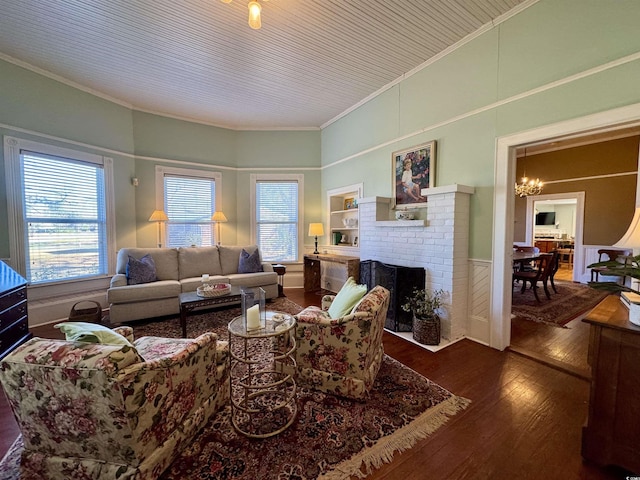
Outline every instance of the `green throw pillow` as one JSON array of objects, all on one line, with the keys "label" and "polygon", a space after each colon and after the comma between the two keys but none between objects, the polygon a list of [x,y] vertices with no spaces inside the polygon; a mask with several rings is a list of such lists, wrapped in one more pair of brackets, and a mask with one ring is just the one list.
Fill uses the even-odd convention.
[{"label": "green throw pillow", "polygon": [[357,285],[352,276],[348,278],[348,279],[336,296],[328,309],[329,314],[332,319],[336,319],[341,317],[350,313],[354,305],[364,296],[367,291],[367,285]]},{"label": "green throw pillow", "polygon": [[91,343],[96,343],[116,345],[124,345],[133,346],[125,337],[119,334],[108,327],[97,324],[82,322],[65,322],[54,325],[64,333],[67,341],[77,341]]}]

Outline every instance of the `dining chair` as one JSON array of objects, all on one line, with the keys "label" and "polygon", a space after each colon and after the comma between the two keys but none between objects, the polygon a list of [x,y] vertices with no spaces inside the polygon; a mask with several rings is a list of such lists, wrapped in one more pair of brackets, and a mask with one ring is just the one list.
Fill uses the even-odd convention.
[{"label": "dining chair", "polygon": [[[559,268],[560,259],[560,255],[559,250],[553,250],[549,252],[552,256],[549,272],[548,279],[550,282],[554,292],[558,294],[554,281],[554,277],[557,272]],[[545,285],[545,292],[547,289]]]},{"label": "dining chair", "polygon": [[[627,253],[623,250],[607,249],[598,249],[598,262],[609,261],[617,261],[619,257],[623,256]],[[591,281],[599,281],[599,275],[601,274],[605,277],[607,271],[611,267],[603,266],[591,268]],[[626,277],[622,277],[622,282],[624,283]]]},{"label": "dining chair", "polygon": [[541,302],[537,292],[537,286],[538,282],[542,283],[546,295],[549,300],[551,297],[548,289],[547,282],[551,273],[552,266],[553,254],[542,254],[532,262],[533,265],[532,270],[514,272],[513,279],[522,281],[521,293],[525,293],[527,283],[530,283],[535,297],[538,302]]}]

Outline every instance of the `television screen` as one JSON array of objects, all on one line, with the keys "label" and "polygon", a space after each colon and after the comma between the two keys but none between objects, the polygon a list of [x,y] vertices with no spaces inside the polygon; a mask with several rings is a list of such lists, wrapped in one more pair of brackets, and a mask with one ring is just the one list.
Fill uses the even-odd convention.
[{"label": "television screen", "polygon": [[538,225],[555,225],[555,212],[538,212],[540,213],[536,214],[536,219],[535,224]]}]

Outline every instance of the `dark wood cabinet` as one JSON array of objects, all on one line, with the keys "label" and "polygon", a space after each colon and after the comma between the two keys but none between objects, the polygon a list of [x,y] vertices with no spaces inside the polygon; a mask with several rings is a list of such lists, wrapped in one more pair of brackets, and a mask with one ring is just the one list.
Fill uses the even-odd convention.
[{"label": "dark wood cabinet", "polygon": [[356,282],[359,277],[360,259],[356,257],[328,254],[308,254],[304,256],[304,292],[317,291],[321,289],[321,261],[337,263],[345,265],[347,278],[352,276]]},{"label": "dark wood cabinet", "polygon": [[592,371],[588,419],[583,431],[582,442],[582,457],[601,465],[616,465],[640,475],[640,327],[628,321],[628,310],[622,305],[618,296],[613,295],[606,298],[583,320],[591,325],[589,352],[589,361]]},{"label": "dark wood cabinet", "polygon": [[31,337],[28,328],[27,299],[27,281],[4,263],[0,261],[0,359],[4,357],[7,353]]}]

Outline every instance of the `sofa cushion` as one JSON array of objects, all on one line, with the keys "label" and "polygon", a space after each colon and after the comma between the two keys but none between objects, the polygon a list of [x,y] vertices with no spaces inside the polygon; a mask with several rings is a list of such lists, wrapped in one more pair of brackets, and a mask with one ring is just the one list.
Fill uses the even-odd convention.
[{"label": "sofa cushion", "polygon": [[148,254],[152,257],[156,267],[157,280],[179,280],[178,259],[178,250],[174,248],[123,248],[118,252],[117,261],[116,273],[121,274],[126,274],[126,267],[129,255],[139,259]]},{"label": "sofa cushion", "polygon": [[242,274],[237,273],[228,275],[230,285],[249,287],[259,287],[277,283],[277,274],[274,272],[256,272],[258,273]]},{"label": "sofa cushion", "polygon": [[152,257],[148,254],[139,259],[139,260],[130,255],[129,256],[126,268],[127,284],[130,285],[134,285],[153,282],[157,280],[156,268]]},{"label": "sofa cushion", "polygon": [[256,273],[262,271],[262,264],[259,250],[257,249],[252,253],[248,252],[243,248],[240,254],[238,268],[237,273],[243,274],[250,273]]},{"label": "sofa cushion", "polygon": [[339,318],[351,312],[354,306],[365,294],[367,290],[367,285],[359,285],[354,281],[353,277],[349,277],[332,302],[328,310],[329,316],[333,319]]},{"label": "sofa cushion", "polygon": [[219,255],[218,247],[213,246],[207,247],[182,247],[178,249],[179,275],[180,280],[193,277],[199,277],[203,274],[208,274],[211,276],[222,274],[222,268]]},{"label": "sofa cushion", "polygon": [[218,247],[223,275],[236,274],[238,270],[240,255],[243,249],[251,254],[258,249],[257,245],[253,245],[245,247],[237,246],[225,246],[219,245]]},{"label": "sofa cushion", "polygon": [[73,341],[77,341],[91,343],[99,343],[113,345],[126,345],[133,346],[126,338],[108,327],[102,325],[85,322],[63,322],[53,326],[59,329],[65,334],[66,340]]},{"label": "sofa cushion", "polygon": [[176,297],[176,306],[178,301],[177,297],[181,292],[181,284],[176,280],[166,280],[164,281],[158,281],[151,283],[110,288],[107,293],[109,303],[126,303],[159,299]]}]

